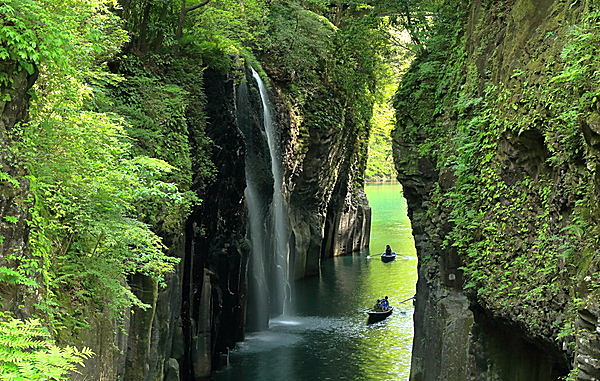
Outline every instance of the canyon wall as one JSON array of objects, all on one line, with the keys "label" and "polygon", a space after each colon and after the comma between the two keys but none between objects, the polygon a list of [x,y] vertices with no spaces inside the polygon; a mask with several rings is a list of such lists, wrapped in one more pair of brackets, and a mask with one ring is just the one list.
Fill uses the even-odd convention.
[{"label": "canyon wall", "polygon": [[598,131],[598,4],[592,1],[575,2],[518,0],[514,1],[446,1],[436,12],[432,34],[404,77],[395,100],[398,121],[394,134],[394,152],[399,181],[403,183],[419,257],[419,273],[415,314],[415,333],[411,380],[556,380],[568,374],[571,380],[591,380],[600,378],[599,352],[599,272],[598,241],[599,222]]}]

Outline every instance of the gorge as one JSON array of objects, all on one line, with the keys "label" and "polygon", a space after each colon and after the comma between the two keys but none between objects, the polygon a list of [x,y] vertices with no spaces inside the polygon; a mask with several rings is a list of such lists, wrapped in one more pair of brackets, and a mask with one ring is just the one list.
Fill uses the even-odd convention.
[{"label": "gorge", "polygon": [[[395,166],[389,173],[401,183],[418,259],[410,381],[516,380],[600,380],[599,136],[600,6],[596,0],[406,1],[369,2],[214,0],[195,4],[172,0],[159,2],[92,0],[81,2],[42,0],[11,0],[0,5],[0,303],[0,378],[55,379],[195,381],[213,376],[228,363],[231,350],[246,338],[262,334],[272,318],[282,331],[297,296],[309,312],[312,294],[337,276],[346,283],[334,291],[359,303],[368,303],[347,290],[375,267],[361,263],[370,243],[372,215],[365,191],[369,138],[379,133],[374,105],[387,103],[385,87],[394,86],[395,125],[390,137]],[[382,379],[358,358],[349,357],[346,379]],[[353,337],[358,343],[368,329],[358,325]],[[43,367],[31,359],[34,353],[46,359]],[[340,324],[328,319],[303,324]],[[347,344],[350,353],[368,347]],[[299,376],[281,369],[289,380]],[[398,370],[391,379],[407,376]],[[296,292],[297,283],[309,286]]]}]

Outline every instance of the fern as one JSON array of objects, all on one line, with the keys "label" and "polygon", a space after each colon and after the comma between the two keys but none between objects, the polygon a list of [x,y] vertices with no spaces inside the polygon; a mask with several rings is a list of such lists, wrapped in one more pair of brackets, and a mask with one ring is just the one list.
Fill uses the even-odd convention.
[{"label": "fern", "polygon": [[4,313],[0,313],[0,380],[14,381],[53,380],[66,380],[69,374],[76,371],[77,366],[83,366],[83,361],[91,357],[94,353],[88,348],[79,349],[70,346],[58,347],[52,339],[47,329],[36,319],[22,320],[14,318]]},{"label": "fern", "polygon": [[38,286],[34,279],[32,279],[24,275],[20,272],[14,269],[8,268],[9,267],[0,266],[0,283],[17,284],[34,287]]}]

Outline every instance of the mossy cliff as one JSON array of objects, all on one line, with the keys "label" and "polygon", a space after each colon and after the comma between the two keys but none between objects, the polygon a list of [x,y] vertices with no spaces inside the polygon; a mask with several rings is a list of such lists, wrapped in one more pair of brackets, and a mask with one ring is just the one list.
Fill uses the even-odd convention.
[{"label": "mossy cliff", "polygon": [[[343,107],[333,98],[327,97],[327,89],[321,87],[317,96],[321,103],[301,105],[304,110],[300,111],[296,101],[280,87],[281,83],[274,82],[277,96],[278,123],[283,133],[286,167],[286,190],[290,211],[290,245],[292,256],[293,275],[295,279],[318,274],[321,260],[338,255],[348,254],[369,247],[370,209],[364,193],[362,175],[366,161],[366,130],[360,128],[362,121],[358,123],[344,115]],[[317,110],[326,114],[318,116],[311,113]]]},{"label": "mossy cliff", "polygon": [[[596,170],[600,159],[600,108],[598,103],[600,18],[595,1],[515,1],[446,1],[435,11],[433,32],[402,81],[395,100],[398,121],[393,136],[396,167],[408,201],[419,257],[419,276],[416,306],[412,380],[465,380],[469,379],[538,380],[556,379],[569,373],[572,379],[590,380],[600,378],[599,349],[600,290],[599,219],[600,176]],[[509,352],[540,354],[527,365],[526,357]]]},{"label": "mossy cliff", "polygon": [[[37,72],[30,74],[19,69],[16,63],[6,60],[0,60],[0,73],[5,74],[5,80],[0,85],[0,140],[0,192],[0,254],[0,266],[15,267],[20,260],[31,256],[27,241],[28,233],[26,222],[30,217],[27,211],[26,201],[29,195],[26,177],[27,172],[18,156],[11,149],[11,143],[22,139],[16,125],[27,119],[30,96],[28,92],[33,84],[37,77]],[[18,313],[26,297],[24,290],[25,282],[21,279],[10,286],[1,288],[0,299],[6,299],[5,309]],[[11,277],[11,273],[4,275]]]},{"label": "mossy cliff", "polygon": [[359,11],[345,5],[339,5],[324,9],[305,8],[293,2],[282,2],[272,6],[270,16],[272,41],[260,56],[265,72],[270,76],[284,150],[286,193],[290,210],[290,243],[294,278],[317,274],[321,259],[337,255],[348,254],[368,246],[370,219],[370,210],[363,191],[363,175],[366,164],[367,144],[375,90],[380,62],[376,58],[383,42],[378,40],[378,22],[376,18],[362,17]]}]

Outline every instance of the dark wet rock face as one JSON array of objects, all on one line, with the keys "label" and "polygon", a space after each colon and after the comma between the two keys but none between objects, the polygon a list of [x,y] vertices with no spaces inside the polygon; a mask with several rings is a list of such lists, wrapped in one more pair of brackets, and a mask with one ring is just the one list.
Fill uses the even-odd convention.
[{"label": "dark wet rock face", "polygon": [[325,129],[309,128],[310,121],[304,120],[300,122],[293,110],[292,103],[281,91],[276,91],[278,121],[285,147],[284,153],[286,166],[286,186],[289,205],[291,235],[290,239],[293,261],[293,275],[295,279],[318,274],[318,268],[322,259],[338,255],[343,255],[365,249],[369,244],[371,212],[362,187],[362,175],[366,161],[366,137],[356,130],[348,121],[340,120],[341,126],[335,129]]},{"label": "dark wet rock face", "polygon": [[581,335],[576,344],[575,366],[580,369],[579,380],[588,381],[600,380],[600,306],[596,305],[579,311],[576,322],[575,327]]},{"label": "dark wet rock face", "polygon": [[565,363],[559,351],[544,343],[537,342],[515,333],[519,331],[519,327],[512,327],[496,320],[489,318],[481,309],[474,309],[475,322],[472,332],[472,345],[469,354],[471,358],[468,380],[484,380],[488,381],[517,380],[545,381],[550,380],[560,380],[566,372]]},{"label": "dark wet rock face", "polygon": [[236,82],[216,72],[206,71],[205,76],[205,90],[207,98],[206,113],[208,119],[206,135],[212,140],[212,158],[218,172],[215,180],[204,190],[202,206],[189,218],[186,234],[186,247],[183,268],[182,303],[181,314],[184,352],[180,370],[182,380],[193,380],[208,376],[212,370],[219,352],[225,352],[243,338],[244,314],[246,291],[246,266],[248,255],[248,247],[245,236],[246,226],[246,215],[243,205],[243,197],[245,185],[243,140],[236,121],[235,96]]}]

